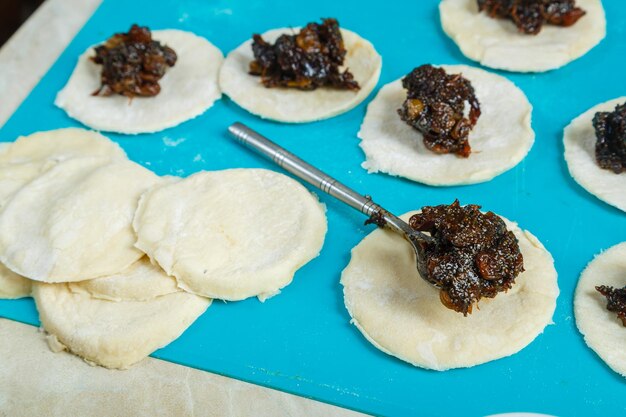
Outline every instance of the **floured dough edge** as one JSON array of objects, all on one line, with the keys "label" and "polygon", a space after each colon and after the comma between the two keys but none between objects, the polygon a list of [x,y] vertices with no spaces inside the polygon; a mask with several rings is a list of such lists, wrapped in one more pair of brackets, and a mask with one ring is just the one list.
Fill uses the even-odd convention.
[{"label": "floured dough edge", "polygon": [[483,12],[479,12],[476,0],[442,0],[439,6],[442,27],[444,31],[458,46],[465,56],[488,67],[515,72],[543,72],[559,68],[583,56],[600,42],[606,35],[606,21],[604,9],[600,0],[577,0],[576,4],[587,12],[576,24],[570,27],[561,27],[545,24],[538,35],[526,35],[518,32],[517,28],[509,19],[492,19]]},{"label": "floured dough edge", "polygon": [[[257,76],[249,75],[248,65],[254,59],[251,48],[252,40],[248,40],[229,53],[220,72],[220,89],[237,104],[249,112],[263,118],[286,123],[305,123],[330,118],[350,110],[365,100],[377,84],[382,66],[382,59],[371,43],[350,30],[342,29],[341,30],[347,52],[343,67],[350,69],[361,88],[358,92],[320,88],[310,91],[282,88],[265,88]],[[262,36],[267,42],[273,42],[282,34],[295,32],[300,28],[281,28],[265,32]]]},{"label": "floured dough edge", "polygon": [[[114,302],[90,298],[89,295],[72,293],[66,284],[33,283],[33,293],[42,326],[48,334],[47,340],[52,352],[67,350],[84,359],[87,363],[113,369],[126,369],[178,338],[211,304],[211,300],[182,292],[165,295],[151,301],[132,302]],[[98,328],[100,321],[114,323],[112,328]],[[92,316],[83,318],[84,322],[79,321],[84,313]],[[112,314],[119,314],[115,321],[111,321]],[[98,320],[96,313],[100,313],[105,318]]]},{"label": "floured dough edge", "polygon": [[206,39],[190,32],[171,29],[152,31],[153,39],[173,48],[177,54],[178,59],[174,67],[168,69],[159,82],[161,90],[157,96],[145,98],[137,97],[131,100],[119,95],[104,97],[90,95],[100,87],[100,66],[88,60],[94,55],[93,48],[98,45],[91,45],[79,58],[77,65],[64,88],[57,94],[55,105],[66,111],[69,116],[96,130],[129,134],[152,133],[176,126],[202,114],[212,106],[221,96],[218,81],[219,70],[223,62],[223,55],[219,49]]},{"label": "floured dough edge", "polygon": [[595,145],[597,141],[592,121],[597,112],[605,111],[612,112],[618,104],[626,103],[626,96],[598,104],[573,120],[564,130],[564,154],[570,174],[574,180],[590,193],[605,202],[626,212],[626,173],[616,174],[609,170],[600,168],[595,159]]},{"label": "floured dough edge", "polygon": [[473,150],[468,159],[451,154],[436,154],[424,146],[422,134],[401,120],[396,110],[402,107],[407,94],[399,79],[387,84],[380,89],[377,95],[369,104],[358,135],[361,140],[359,144],[366,156],[366,161],[361,165],[371,173],[381,172],[433,186],[465,185],[486,182],[518,165],[526,156],[534,144],[535,134],[531,124],[533,108],[522,90],[506,78],[479,68],[462,65],[440,65],[449,73],[460,73],[471,81],[480,102],[482,114],[469,136],[469,142]]},{"label": "floured dough edge", "polygon": [[618,318],[616,313],[606,310],[607,299],[595,290],[595,286],[606,285],[622,289],[626,284],[626,241],[608,249],[595,257],[587,266],[581,275],[575,292],[574,303],[574,309],[576,324],[586,343],[609,367],[622,376],[626,377],[626,335],[626,329]]},{"label": "floured dough edge", "polygon": [[[378,229],[368,235],[356,246],[352,250],[350,264],[342,271],[341,282],[343,289],[345,307],[351,317],[350,321],[372,345],[384,353],[421,368],[439,371],[445,371],[450,369],[471,367],[513,355],[517,353],[533,342],[544,330],[547,325],[554,324],[552,319],[556,306],[556,300],[559,294],[559,289],[557,283],[557,273],[554,267],[554,262],[551,255],[536,237],[529,232],[521,230],[516,223],[510,221],[500,215],[507,225],[507,229],[514,232],[518,240],[525,239],[531,246],[540,250],[546,258],[546,272],[551,276],[550,288],[546,289],[552,299],[550,306],[542,315],[544,319],[536,331],[529,334],[525,341],[493,357],[483,358],[473,363],[442,363],[435,359],[431,362],[418,360],[398,353],[391,347],[384,346],[368,333],[366,326],[356,318],[348,300],[346,280],[352,266],[354,254],[365,241],[383,233],[392,234],[393,232]],[[506,296],[516,294],[519,290],[519,283],[522,277],[518,275],[515,286],[506,293],[497,295],[501,299]],[[473,314],[480,314],[480,306],[490,302],[495,299],[483,299],[479,303]],[[412,211],[400,216],[406,222],[412,215],[420,211]],[[440,308],[444,311],[448,309],[439,303],[438,290],[434,295]],[[415,279],[421,280],[416,271]],[[400,237],[396,236],[398,242],[402,242]],[[528,255],[523,253],[524,257]]]}]

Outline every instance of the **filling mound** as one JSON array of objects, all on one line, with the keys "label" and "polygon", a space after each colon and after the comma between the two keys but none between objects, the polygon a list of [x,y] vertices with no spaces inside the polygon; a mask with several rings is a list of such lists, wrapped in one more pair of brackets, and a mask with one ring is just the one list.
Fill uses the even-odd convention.
[{"label": "filling mound", "polygon": [[617,106],[613,112],[599,112],[594,116],[593,123],[597,139],[595,151],[596,161],[601,168],[613,171],[616,175],[626,171],[626,103]]},{"label": "filling mound", "polygon": [[595,286],[596,290],[606,297],[607,301],[607,310],[611,312],[615,312],[620,320],[621,320],[623,325],[626,326],[626,285],[624,288],[618,289],[608,286]]},{"label": "filling mound", "polygon": [[420,271],[425,278],[440,289],[440,299],[445,306],[466,316],[472,312],[472,305],[484,297],[493,298],[500,292],[505,292],[512,287],[517,276],[524,271],[523,260],[515,235],[507,229],[503,220],[492,212],[482,213],[477,205],[460,206],[459,201],[455,200],[451,205],[428,206],[423,208],[421,212],[411,217],[409,223],[413,229],[429,233],[434,239],[434,243],[424,243],[424,251],[426,258],[425,271]]},{"label": "filling mound", "polygon": [[398,112],[402,120],[423,134],[423,140],[426,147],[437,154],[453,153],[466,158],[472,153],[467,137],[481,115],[480,106],[471,83],[460,74],[448,75],[444,69],[434,67],[430,65],[423,65],[416,68],[402,80],[402,85],[407,91],[407,98]]},{"label": "filling mound", "polygon": [[130,29],[128,33],[119,33],[114,35],[103,44],[95,48],[95,56],[90,59],[97,64],[102,65],[101,80],[101,86],[93,95],[109,96],[113,94],[118,94],[132,98],[137,96],[144,97],[156,96],[160,91],[159,80],[164,76],[167,69],[174,66],[177,60],[177,56],[173,49],[162,45],[157,41],[152,40],[151,31],[146,27],[140,27],[135,24]]},{"label": "filling mound", "polygon": [[346,51],[337,19],[323,19],[322,24],[314,23],[307,24],[299,33],[291,35],[285,34],[281,35],[273,45],[267,42],[258,34],[253,35],[252,50],[255,58],[250,64],[250,74],[261,77],[261,82],[267,87],[284,87],[305,90],[314,90],[321,87],[346,90],[357,90],[361,88],[347,68],[341,71]]}]

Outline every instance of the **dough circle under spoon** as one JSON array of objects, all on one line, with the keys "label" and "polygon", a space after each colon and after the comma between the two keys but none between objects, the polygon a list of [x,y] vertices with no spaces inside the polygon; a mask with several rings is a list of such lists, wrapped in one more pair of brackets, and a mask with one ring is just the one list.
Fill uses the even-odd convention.
[{"label": "dough circle under spoon", "polygon": [[360,194],[319,170],[253,130],[238,122],[229,126],[228,131],[237,141],[266,157],[287,171],[368,216],[371,222],[400,234],[409,242],[416,254],[417,268],[420,276],[430,284],[439,288],[436,284],[426,279],[429,275],[426,267],[425,244],[434,243],[434,238],[412,228],[404,221],[378,205],[369,197]]}]

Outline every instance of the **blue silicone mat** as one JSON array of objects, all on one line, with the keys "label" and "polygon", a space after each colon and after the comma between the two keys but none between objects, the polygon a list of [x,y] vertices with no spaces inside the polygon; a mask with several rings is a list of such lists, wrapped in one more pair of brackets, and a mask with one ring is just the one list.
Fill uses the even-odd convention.
[{"label": "blue silicone mat", "polygon": [[[373,414],[395,416],[474,416],[513,411],[536,411],[561,416],[626,415],[626,381],[610,370],[584,343],[573,322],[572,299],[578,276],[584,267],[598,252],[626,239],[626,215],[591,196],[570,178],[563,157],[562,130],[570,120],[597,103],[626,94],[623,59],[626,55],[626,10],[619,0],[605,0],[608,23],[608,37],[586,56],[557,71],[533,75],[502,73],[525,91],[534,106],[533,125],[538,137],[528,157],[514,169],[489,182],[470,186],[435,188],[380,174],[369,175],[360,166],[364,158],[356,136],[367,105],[380,86],[397,78],[423,63],[472,64],[440,29],[437,1],[356,1],[318,0],[314,2],[230,0],[183,0],[138,1],[106,0],[15,114],[0,131],[0,140],[9,141],[30,132],[78,125],[52,104],[84,49],[137,22],[155,29],[176,28],[192,31],[207,38],[226,53],[257,32],[290,25],[297,26],[322,17],[337,17],[342,25],[370,40],[383,57],[383,68],[378,88],[362,105],[336,118],[306,125],[286,125],[260,120],[225,98],[199,118],[160,133],[133,137],[110,135],[123,146],[131,158],[160,174],[188,175],[197,171],[241,167],[276,168],[230,140],[224,130],[232,121],[242,121],[361,192],[371,194],[380,204],[398,213],[459,198],[462,203],[475,203],[515,221],[536,235],[553,254],[559,274],[560,295],[554,321],[532,344],[514,356],[471,368],[440,373],[416,368],[374,349],[351,324],[343,303],[339,275],[348,262],[350,250],[372,229],[358,213],[325,195],[319,195],[328,208],[329,231],[321,255],[298,272],[293,282],[280,295],[262,304],[255,299],[234,303],[217,302],[177,340],[152,356]],[[37,313],[31,299],[0,302],[0,316],[38,325]]]}]

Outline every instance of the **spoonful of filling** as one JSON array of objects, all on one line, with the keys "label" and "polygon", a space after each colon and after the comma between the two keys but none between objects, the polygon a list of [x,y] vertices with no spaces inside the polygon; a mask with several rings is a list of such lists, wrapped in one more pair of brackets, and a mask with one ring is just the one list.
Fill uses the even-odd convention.
[{"label": "spoonful of filling", "polygon": [[606,307],[608,311],[616,313],[622,323],[626,328],[626,286],[620,289],[609,286],[603,286],[595,286],[596,290],[602,294],[607,300],[607,305]]},{"label": "spoonful of filling", "polygon": [[164,76],[167,69],[174,66],[177,60],[177,56],[174,50],[152,39],[151,31],[146,27],[140,27],[134,23],[128,33],[119,33],[114,35],[103,44],[95,47],[95,56],[90,59],[95,63],[102,65],[101,80],[101,87],[92,94],[107,96],[117,94],[132,98],[137,96],[144,97],[156,96],[160,91],[159,80]]},{"label": "spoonful of filling", "polygon": [[272,44],[265,41],[260,34],[253,34],[252,50],[255,58],[250,64],[250,74],[260,76],[263,84],[268,88],[277,87],[295,88],[302,90],[314,90],[321,87],[349,90],[360,90],[359,84],[355,81],[352,73],[347,69],[340,71],[347,53],[337,19],[323,19],[322,24],[314,23],[309,23],[296,34],[291,35],[283,34]]},{"label": "spoonful of filling", "polygon": [[448,206],[425,207],[407,223],[372,201],[370,197],[359,194],[241,123],[235,123],[229,127],[229,132],[235,139],[266,157],[289,172],[363,213],[370,217],[366,223],[372,223],[402,235],[410,245],[416,256],[417,270],[422,278],[440,290],[440,299],[444,306],[467,316],[472,310],[472,305],[483,297],[495,297],[498,292],[510,289],[516,276],[523,271],[523,260],[516,237],[508,230],[502,219],[490,212],[483,214],[475,204],[461,207],[458,201]]},{"label": "spoonful of filling", "polygon": [[480,106],[471,83],[460,74],[447,74],[445,70],[431,65],[423,65],[416,68],[402,80],[402,85],[407,91],[407,97],[402,106],[398,111],[401,119],[423,134],[423,142],[428,149],[436,153],[453,153],[463,157],[469,157],[471,150],[468,140],[469,133],[475,125],[481,113]]},{"label": "spoonful of filling", "polygon": [[594,115],[593,124],[597,140],[595,150],[596,161],[601,168],[613,171],[616,175],[626,171],[626,103],[617,106],[613,112],[599,112]]}]

